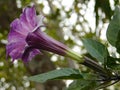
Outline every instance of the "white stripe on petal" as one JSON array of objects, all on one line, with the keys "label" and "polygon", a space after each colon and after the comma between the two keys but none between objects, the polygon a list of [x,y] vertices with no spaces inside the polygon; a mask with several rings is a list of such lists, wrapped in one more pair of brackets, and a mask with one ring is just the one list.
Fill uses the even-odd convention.
[{"label": "white stripe on petal", "polygon": [[45,26],[43,22],[44,18],[44,16],[42,15],[38,15],[37,18],[37,26],[33,29],[32,33],[33,32],[39,27],[41,27]]}]

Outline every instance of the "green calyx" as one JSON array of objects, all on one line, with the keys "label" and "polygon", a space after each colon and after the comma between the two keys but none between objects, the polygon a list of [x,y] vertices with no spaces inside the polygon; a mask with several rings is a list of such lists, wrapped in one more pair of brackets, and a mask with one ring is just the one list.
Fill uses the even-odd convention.
[{"label": "green calyx", "polygon": [[85,60],[81,57],[83,56],[81,56],[77,53],[72,50],[68,49],[66,53],[67,55],[67,57],[71,58],[76,61],[80,63],[83,63],[84,61]]}]

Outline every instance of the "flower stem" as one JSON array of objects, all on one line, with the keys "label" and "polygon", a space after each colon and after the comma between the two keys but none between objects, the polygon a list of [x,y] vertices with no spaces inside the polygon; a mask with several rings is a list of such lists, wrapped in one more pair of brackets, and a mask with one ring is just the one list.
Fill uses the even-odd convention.
[{"label": "flower stem", "polygon": [[100,75],[104,77],[109,77],[107,76],[111,74],[96,62],[95,61],[90,59],[91,58],[85,57],[83,57],[71,50],[68,50],[67,52],[67,56],[71,58],[79,63],[84,65],[99,73]]},{"label": "flower stem", "polygon": [[101,74],[101,76],[105,77],[109,77],[110,73],[101,66],[96,62],[87,57],[84,57],[84,61],[85,60],[82,64],[88,67]]}]

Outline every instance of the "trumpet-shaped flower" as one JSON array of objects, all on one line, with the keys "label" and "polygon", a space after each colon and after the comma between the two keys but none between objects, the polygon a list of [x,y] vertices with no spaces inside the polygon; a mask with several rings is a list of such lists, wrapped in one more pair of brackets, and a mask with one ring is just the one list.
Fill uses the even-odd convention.
[{"label": "trumpet-shaped flower", "polygon": [[83,60],[81,60],[80,56],[75,53],[66,46],[60,42],[54,39],[47,35],[43,32],[41,30],[41,26],[43,26],[44,25],[42,21],[43,21],[43,16],[39,15],[36,15],[35,7],[34,6],[32,7],[26,7],[23,11],[23,13],[19,16],[21,17],[16,19],[11,23],[10,28],[10,32],[8,36],[8,43],[6,47],[7,55],[7,56],[11,56],[14,62],[15,59],[21,59],[25,62],[29,61],[30,60],[35,56],[40,53],[41,53],[40,50],[43,50],[55,53],[63,56],[67,56],[72,58],[78,61],[83,62]]},{"label": "trumpet-shaped flower", "polygon": [[22,58],[25,62],[30,60],[36,55],[40,53],[40,50],[44,50],[48,51],[61,55],[65,55],[65,50],[67,47],[61,43],[55,40],[48,36],[43,32],[41,30],[41,26],[43,26],[42,19],[43,21],[43,16],[39,15],[36,15],[36,12],[34,6],[30,8],[28,7],[24,9],[22,15],[21,13],[19,20],[18,18],[13,21],[10,26],[10,32],[8,36],[8,43],[6,47],[7,53],[7,57],[8,55],[12,57],[13,61],[16,59],[18,59]]}]

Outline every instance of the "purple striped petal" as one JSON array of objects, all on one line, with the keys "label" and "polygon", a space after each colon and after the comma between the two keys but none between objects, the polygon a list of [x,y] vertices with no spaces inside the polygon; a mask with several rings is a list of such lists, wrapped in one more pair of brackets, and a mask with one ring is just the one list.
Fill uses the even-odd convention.
[{"label": "purple striped petal", "polygon": [[29,27],[27,28],[31,28],[28,30],[31,32],[37,25],[37,18],[35,8],[34,6],[30,8],[25,8],[23,11],[23,12],[20,17],[20,21],[24,24],[22,25]]},{"label": "purple striped petal", "polygon": [[25,51],[22,56],[22,60],[25,62],[28,62],[29,61],[38,54],[42,53],[40,51],[40,50],[32,48],[33,47],[26,47]]},{"label": "purple striped petal", "polygon": [[18,59],[20,59],[21,58],[24,51],[24,47],[25,45],[26,44],[22,43],[22,41],[18,41],[20,42],[16,42],[8,44],[6,48],[7,50],[7,56],[10,55],[11,56],[13,60]]},{"label": "purple striped petal", "polygon": [[[36,29],[37,23],[37,18],[35,8],[34,6],[30,8],[28,7],[24,9],[22,15],[21,13],[20,19],[15,19],[10,25],[10,29],[11,27],[10,33],[8,35],[8,43],[6,47],[7,55],[8,57],[8,55],[12,57],[13,60],[22,58],[23,53],[25,52],[25,47],[26,49],[27,44],[25,40],[26,36],[27,38],[28,33],[33,31],[34,29],[35,27]],[[29,56],[26,57],[26,61],[27,61],[31,58],[32,58],[37,54],[40,52],[41,51],[39,51],[35,49],[36,50],[30,51]]]}]

